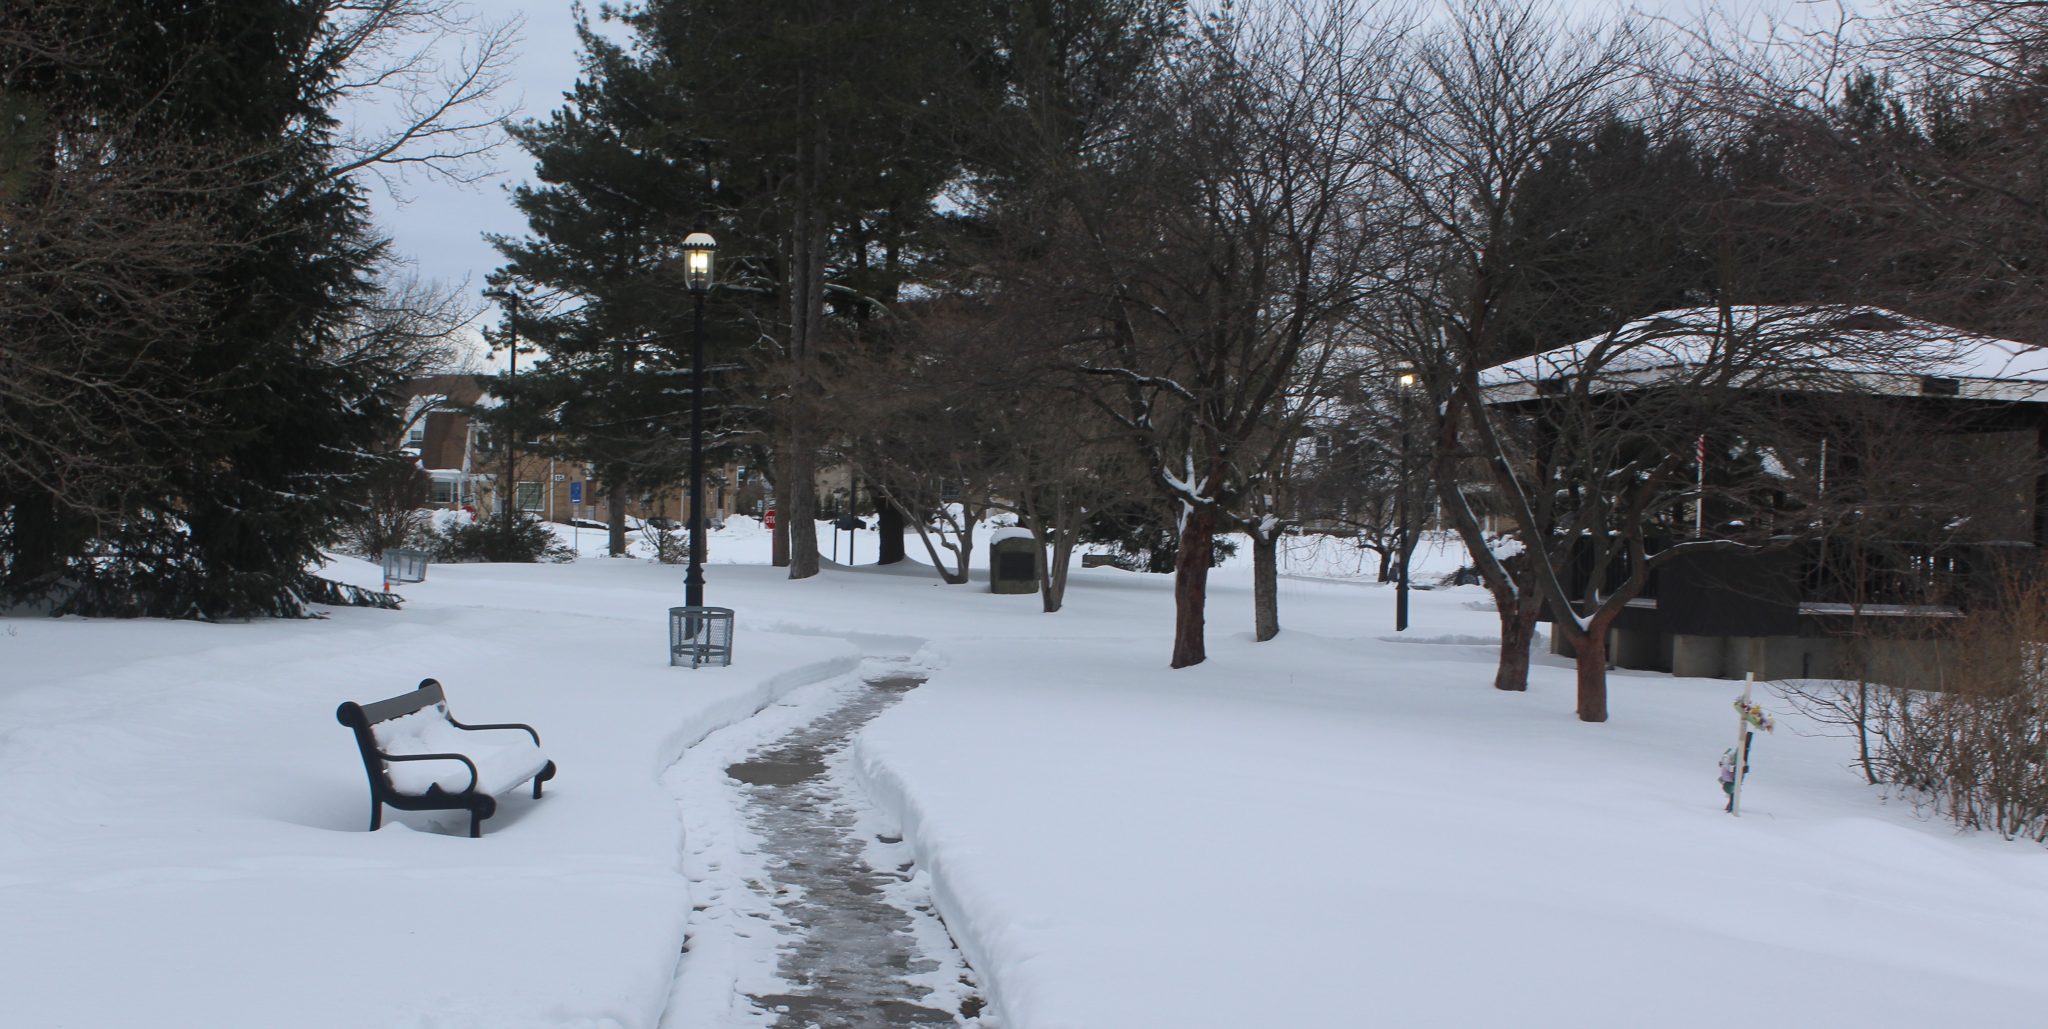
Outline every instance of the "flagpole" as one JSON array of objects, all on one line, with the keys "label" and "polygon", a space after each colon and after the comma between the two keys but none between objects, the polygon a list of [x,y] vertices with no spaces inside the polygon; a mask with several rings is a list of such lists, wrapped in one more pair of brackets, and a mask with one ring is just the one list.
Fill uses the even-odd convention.
[{"label": "flagpole", "polygon": [[1706,446],[1704,434],[1697,436],[1696,447],[1696,489],[1695,512],[1695,538],[1703,538],[1704,506],[1704,465],[1706,454]]}]

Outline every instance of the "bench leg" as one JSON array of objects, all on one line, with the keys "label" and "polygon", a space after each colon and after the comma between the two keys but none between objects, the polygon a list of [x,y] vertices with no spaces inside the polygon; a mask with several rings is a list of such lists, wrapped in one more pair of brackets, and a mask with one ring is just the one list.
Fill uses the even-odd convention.
[{"label": "bench leg", "polygon": [[481,834],[480,826],[482,817],[479,812],[472,810],[472,814],[470,830],[470,838],[480,838]]},{"label": "bench leg", "polygon": [[381,801],[377,799],[373,798],[372,805],[372,817],[370,823],[370,831],[377,831],[381,825]]}]

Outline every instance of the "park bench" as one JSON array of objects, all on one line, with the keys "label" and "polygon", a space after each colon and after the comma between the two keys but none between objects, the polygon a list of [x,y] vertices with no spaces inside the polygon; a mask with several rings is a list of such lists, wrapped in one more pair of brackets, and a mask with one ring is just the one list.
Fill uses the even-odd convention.
[{"label": "park bench", "polygon": [[540,751],[538,733],[530,726],[518,723],[467,725],[451,716],[441,684],[428,677],[411,693],[364,705],[344,701],[337,710],[338,722],[353,729],[370,783],[372,802],[371,831],[379,829],[384,804],[403,810],[468,810],[471,814],[470,837],[481,837],[480,822],[496,812],[496,796],[531,779],[535,798],[542,796],[542,783],[554,777],[557,767]]},{"label": "park bench", "polygon": [[1106,566],[1114,566],[1116,562],[1116,555],[1108,554],[1091,553],[1082,555],[1081,563],[1083,568],[1090,568]]}]

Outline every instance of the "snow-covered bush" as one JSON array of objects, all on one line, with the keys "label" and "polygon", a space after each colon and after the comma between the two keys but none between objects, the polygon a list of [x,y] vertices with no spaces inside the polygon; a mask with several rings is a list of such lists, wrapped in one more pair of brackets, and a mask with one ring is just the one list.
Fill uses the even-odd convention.
[{"label": "snow-covered bush", "polygon": [[649,519],[641,525],[640,532],[649,549],[661,564],[682,564],[688,561],[688,536],[671,521],[663,519]]},{"label": "snow-covered bush", "polygon": [[545,523],[535,518],[519,515],[509,533],[501,518],[493,516],[471,522],[445,524],[433,533],[432,550],[435,561],[443,563],[502,562],[506,563],[565,562],[574,560],[574,551],[560,541]]}]

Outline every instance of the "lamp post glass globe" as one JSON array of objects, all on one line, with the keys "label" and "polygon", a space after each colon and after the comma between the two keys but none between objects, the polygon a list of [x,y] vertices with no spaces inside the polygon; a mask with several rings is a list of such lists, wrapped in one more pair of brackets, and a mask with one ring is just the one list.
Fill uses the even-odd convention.
[{"label": "lamp post glass globe", "polygon": [[700,294],[712,286],[714,255],[717,246],[715,239],[708,232],[694,231],[683,240],[684,268],[686,285],[692,292]]}]

